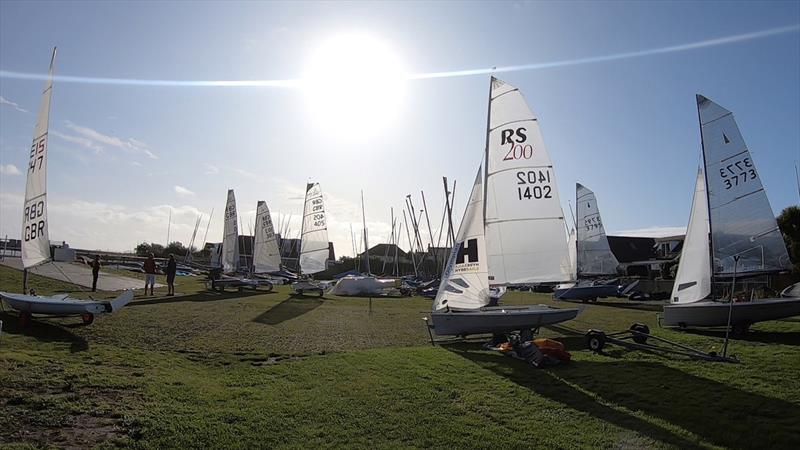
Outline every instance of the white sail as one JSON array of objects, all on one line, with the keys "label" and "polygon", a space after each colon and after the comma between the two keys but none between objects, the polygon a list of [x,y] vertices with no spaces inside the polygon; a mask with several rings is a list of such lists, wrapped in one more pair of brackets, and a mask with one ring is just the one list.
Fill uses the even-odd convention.
[{"label": "white sail", "polygon": [[476,309],[486,305],[490,301],[483,214],[483,174],[481,168],[479,168],[468,203],[466,207],[458,233],[439,286],[433,309],[437,310],[449,307],[455,309]]},{"label": "white sail", "polygon": [[326,263],[329,256],[329,247],[325,209],[321,189],[318,183],[308,183],[305,200],[301,235],[300,268],[302,274],[312,274],[326,270]]},{"label": "white sail", "polygon": [[598,275],[614,275],[619,264],[609,245],[602,221],[594,192],[577,182],[576,187],[576,205],[578,217],[577,230],[577,273],[579,277]]},{"label": "white sail", "polygon": [[228,273],[234,272],[238,269],[239,263],[238,232],[238,218],[234,193],[234,189],[228,189],[227,199],[224,217],[224,233],[222,247],[222,264],[223,272]]},{"label": "white sail", "polygon": [[709,219],[707,195],[703,170],[699,168],[687,232],[684,240],[675,281],[673,287],[671,298],[671,303],[690,303],[705,299],[711,292],[711,270],[709,240]]},{"label": "white sail", "polygon": [[571,229],[568,239],[568,250],[571,264],[570,269],[570,280],[577,280],[577,234],[575,229]]},{"label": "white sail", "polygon": [[486,154],[487,170],[485,204],[486,237],[490,285],[503,285],[519,283],[564,281],[570,279],[571,264],[569,255],[565,224],[552,163],[543,142],[537,119],[530,110],[518,89],[492,76]]},{"label": "white sail", "polygon": [[699,94],[697,102],[700,121],[708,196],[714,265],[714,274],[732,275],[737,257],[736,272],[740,274],[788,270],[791,263],[782,237],[753,160],[731,112]]},{"label": "white sail", "polygon": [[253,257],[254,261],[253,267],[255,273],[263,273],[272,272],[280,270],[281,257],[273,224],[267,204],[263,201],[259,201],[257,206],[256,223],[256,227],[254,241],[254,253]]},{"label": "white sail", "polygon": [[29,160],[22,225],[22,260],[24,268],[28,268],[41,264],[50,260],[50,250],[48,226],[46,184],[47,162],[48,128],[52,88],[53,68],[56,51],[54,47],[50,63],[48,79],[45,85],[34,131]]}]

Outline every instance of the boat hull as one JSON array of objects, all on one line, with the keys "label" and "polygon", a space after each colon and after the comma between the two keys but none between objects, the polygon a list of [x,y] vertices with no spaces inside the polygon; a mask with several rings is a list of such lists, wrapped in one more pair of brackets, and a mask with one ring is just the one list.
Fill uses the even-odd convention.
[{"label": "boat hull", "polygon": [[620,287],[617,285],[598,285],[594,286],[575,286],[564,288],[556,288],[553,293],[554,298],[562,300],[586,300],[604,297],[615,297],[619,295]]},{"label": "boat hull", "polygon": [[576,317],[579,311],[578,309],[565,309],[553,308],[546,305],[531,305],[529,306],[485,307],[478,310],[464,311],[435,311],[431,313],[432,329],[438,335],[458,336],[475,334],[498,333],[535,329],[545,325],[550,325],[570,320]]},{"label": "boat hull", "polygon": [[[666,326],[697,326],[704,327],[727,326],[730,304],[710,301],[702,301],[683,305],[665,305],[661,323]],[[730,321],[732,325],[747,325],[759,322],[774,320],[800,315],[800,298],[775,298],[747,302],[733,303]]]},{"label": "boat hull", "polygon": [[67,295],[43,296],[35,296],[5,293],[0,293],[0,298],[14,309],[22,313],[61,316],[79,316],[87,313],[96,315],[112,313],[130,302],[133,298],[133,291],[127,291],[114,300],[98,301],[88,301],[69,298]]}]

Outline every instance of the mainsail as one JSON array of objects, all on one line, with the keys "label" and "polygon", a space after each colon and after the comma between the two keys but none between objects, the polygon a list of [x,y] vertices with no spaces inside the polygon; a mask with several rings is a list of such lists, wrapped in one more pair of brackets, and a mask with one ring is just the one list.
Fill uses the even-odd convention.
[{"label": "mainsail", "polygon": [[673,288],[671,298],[672,303],[692,303],[706,298],[711,292],[711,270],[709,244],[709,225],[708,204],[703,169],[698,169],[696,184],[690,217]]},{"label": "mainsail", "polygon": [[305,200],[301,234],[300,269],[302,274],[312,274],[326,270],[326,264],[329,254],[329,246],[325,211],[321,189],[318,183],[308,183]]},{"label": "mainsail", "polygon": [[[732,275],[735,271],[739,274],[782,271],[790,268],[790,261],[786,248],[754,163],[731,112],[699,94],[697,100],[701,130],[710,216],[713,255],[713,271],[714,275]],[[733,268],[738,257],[738,264]]]},{"label": "mainsail", "polygon": [[227,199],[224,217],[224,233],[222,247],[222,264],[223,272],[228,273],[234,272],[238,269],[239,263],[238,232],[238,220],[235,197],[233,189],[228,189]]},{"label": "mainsail", "polygon": [[488,275],[484,231],[483,208],[483,174],[481,168],[479,168],[473,187],[458,233],[439,286],[433,309],[438,310],[447,307],[458,309],[476,309],[486,305],[490,301],[489,294]]},{"label": "mainsail", "polygon": [[492,77],[491,81],[486,153],[485,220],[490,285],[503,285],[519,283],[565,281],[570,279],[571,264],[569,256],[565,224],[552,163],[543,142],[537,119],[530,110],[518,88]]},{"label": "mainsail", "polygon": [[594,192],[577,182],[576,189],[576,202],[578,218],[577,229],[577,276],[610,275],[616,274],[616,269],[619,264],[609,245],[602,221]]},{"label": "mainsail", "polygon": [[48,78],[44,89],[35,127],[30,153],[28,168],[22,226],[22,260],[24,268],[28,268],[41,264],[50,260],[50,250],[47,212],[46,183],[47,161],[48,128],[53,74],[53,68],[56,51],[54,47],[51,59]]},{"label": "mainsail", "polygon": [[272,272],[280,270],[281,257],[273,224],[267,204],[263,201],[259,201],[257,206],[256,223],[254,242],[253,268],[255,273],[261,273]]}]

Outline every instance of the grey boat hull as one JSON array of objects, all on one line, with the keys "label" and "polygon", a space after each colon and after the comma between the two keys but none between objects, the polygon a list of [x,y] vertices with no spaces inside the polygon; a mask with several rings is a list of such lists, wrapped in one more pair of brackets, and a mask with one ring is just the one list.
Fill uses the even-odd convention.
[{"label": "grey boat hull", "polygon": [[475,334],[498,333],[535,329],[545,325],[549,325],[571,320],[578,315],[580,309],[567,309],[553,308],[546,305],[530,305],[528,306],[507,306],[487,307],[476,310],[464,311],[449,311],[439,310],[431,313],[432,329],[437,335],[446,336],[458,336]]},{"label": "grey boat hull", "polygon": [[555,289],[553,293],[554,298],[562,300],[586,300],[604,297],[615,297],[619,295],[620,290],[620,286],[616,285],[596,285],[594,286],[577,286]]},{"label": "grey boat hull", "polygon": [[[726,303],[710,301],[702,301],[683,305],[665,305],[661,321],[662,325],[669,326],[689,327],[694,326],[706,327],[727,326],[730,304]],[[774,320],[800,315],[800,298],[774,298],[745,302],[733,303],[731,314],[731,325],[747,325],[759,322]]]}]

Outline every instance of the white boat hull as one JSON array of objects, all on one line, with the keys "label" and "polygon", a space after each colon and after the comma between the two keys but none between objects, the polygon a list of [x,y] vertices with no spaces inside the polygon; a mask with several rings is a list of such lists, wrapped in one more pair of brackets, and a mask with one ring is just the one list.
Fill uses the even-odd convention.
[{"label": "white boat hull", "polygon": [[112,313],[123,307],[133,299],[133,291],[126,291],[113,300],[89,301],[70,298],[65,294],[50,296],[35,296],[0,292],[0,298],[14,309],[22,313],[58,316],[80,316],[86,314],[91,314],[95,315]]},{"label": "white boat hull", "polygon": [[374,277],[358,277],[348,276],[340,279],[332,289],[330,293],[334,295],[345,296],[363,296],[372,295],[377,296],[385,294],[390,290],[399,287],[399,282],[394,279],[381,279]]},{"label": "white boat hull", "polygon": [[[730,304],[726,303],[710,301],[702,301],[681,305],[665,305],[661,325],[686,327],[697,326],[704,327],[727,326]],[[800,315],[800,298],[775,298],[747,302],[733,303],[731,313],[731,325],[747,325],[759,322],[781,319]]]},{"label": "white boat hull", "polygon": [[549,325],[571,320],[577,316],[579,309],[565,309],[553,308],[546,305],[530,305],[528,306],[507,306],[487,307],[476,310],[466,311],[453,311],[439,310],[431,313],[432,327],[436,335],[453,335],[458,336],[475,334],[498,333],[535,329],[545,325]]}]

